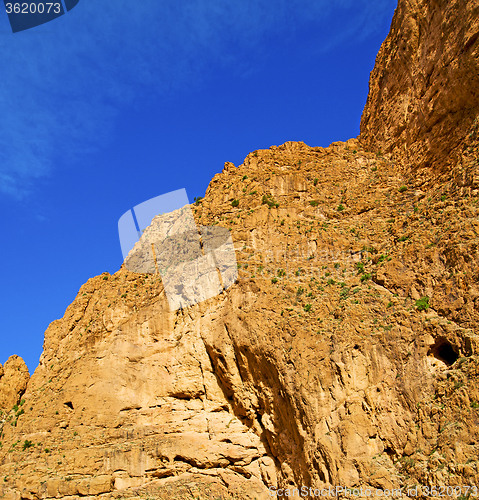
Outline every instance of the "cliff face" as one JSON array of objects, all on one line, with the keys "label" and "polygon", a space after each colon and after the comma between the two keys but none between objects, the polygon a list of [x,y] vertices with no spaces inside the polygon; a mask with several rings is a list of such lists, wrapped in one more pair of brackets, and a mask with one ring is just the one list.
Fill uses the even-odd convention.
[{"label": "cliff face", "polygon": [[479,112],[479,4],[473,1],[455,0],[400,0],[394,16],[390,32],[380,49],[370,79],[370,91],[361,121],[361,139],[366,148],[390,154],[410,171],[418,182],[427,182],[446,171],[457,162],[461,154],[464,140],[471,131]]},{"label": "cliff face", "polygon": [[[455,3],[410,3],[407,11],[401,1],[390,34],[378,56],[360,138],[318,149],[294,142],[251,153],[238,168],[229,163],[212,180],[204,199],[192,206],[196,224],[231,229],[240,276],[230,289],[201,303],[171,312],[159,274],[130,273],[124,266],[115,275],[104,274],[87,281],[61,320],[54,321],[46,331],[43,356],[26,389],[14,390],[10,399],[0,377],[0,395],[5,401],[1,425],[0,495],[10,500],[71,497],[125,498],[137,496],[166,499],[271,498],[269,488],[340,486],[382,488],[407,488],[417,484],[430,486],[477,485],[479,481],[479,390],[478,386],[479,338],[476,334],[479,317],[478,198],[474,187],[477,169],[477,132],[466,107],[463,124],[457,115],[458,137],[448,143],[459,154],[449,170],[426,177],[428,144],[435,141],[432,131],[422,134],[408,122],[416,139],[401,156],[402,135],[393,119],[401,90],[394,94],[392,75],[385,86],[376,78],[382,58],[392,62],[390,39],[412,38],[405,51],[431,44],[423,31],[406,28],[425,11],[436,24]],[[476,4],[464,2],[466,27]],[[394,154],[384,156],[367,150],[378,145]],[[438,114],[434,127],[447,126],[449,118]],[[413,173],[408,153],[418,159]],[[465,53],[476,50],[471,43]]]},{"label": "cliff face", "polygon": [[147,495],[159,498],[187,498],[190,493],[205,498],[269,498],[268,487],[339,485],[390,488],[418,484],[469,484],[477,482],[478,421],[477,354],[477,259],[471,257],[477,247],[477,198],[441,199],[436,191],[400,190],[405,182],[392,162],[361,150],[358,141],[353,140],[324,149],[293,142],[250,154],[238,169],[229,164],[213,179],[203,202],[192,207],[198,224],[231,228],[239,266],[239,281],[227,292],[184,310],[170,312],[159,275],[121,271],[92,278],[82,288],[62,320],[54,321],[46,332],[43,356],[23,395],[25,414],[4,421],[0,471],[5,498],[56,498],[86,495]]}]

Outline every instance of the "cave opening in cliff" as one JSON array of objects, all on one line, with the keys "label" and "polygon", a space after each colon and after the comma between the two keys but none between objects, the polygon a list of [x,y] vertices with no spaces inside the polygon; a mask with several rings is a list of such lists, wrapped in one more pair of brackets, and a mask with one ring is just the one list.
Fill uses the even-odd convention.
[{"label": "cave opening in cliff", "polygon": [[384,449],[384,452],[392,461],[396,455],[396,454],[393,448],[388,446],[387,445]]},{"label": "cave opening in cliff", "polygon": [[429,353],[433,355],[437,359],[444,362],[447,366],[451,366],[458,359],[459,355],[454,346],[450,342],[443,338],[438,338],[432,347],[430,348]]}]

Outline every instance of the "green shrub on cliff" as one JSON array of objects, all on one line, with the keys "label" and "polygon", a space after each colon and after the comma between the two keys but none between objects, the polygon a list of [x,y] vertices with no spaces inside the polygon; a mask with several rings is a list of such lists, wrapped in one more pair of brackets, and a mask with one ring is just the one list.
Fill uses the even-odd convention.
[{"label": "green shrub on cliff", "polygon": [[427,311],[429,308],[429,297],[422,297],[421,299],[417,300],[416,300],[415,304],[418,311]]}]

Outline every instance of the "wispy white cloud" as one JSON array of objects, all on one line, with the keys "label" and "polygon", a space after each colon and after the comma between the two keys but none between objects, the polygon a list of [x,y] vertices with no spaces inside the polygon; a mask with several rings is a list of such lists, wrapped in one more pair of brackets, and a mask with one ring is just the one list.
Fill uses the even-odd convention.
[{"label": "wispy white cloud", "polygon": [[81,0],[78,6],[66,15],[50,23],[28,31],[9,35],[7,18],[0,19],[0,64],[2,68],[2,84],[0,91],[0,192],[19,198],[26,195],[38,179],[49,174],[62,157],[78,157],[98,147],[108,138],[119,109],[134,102],[140,96],[150,95],[154,98],[166,91],[180,89],[208,77],[207,68],[213,63],[248,71],[243,59],[230,50],[231,45],[252,54],[261,49],[265,37],[281,36],[315,22],[323,21],[336,12],[343,15],[353,8],[361,11],[329,45],[366,37],[377,30],[395,0],[335,0],[278,0],[273,4],[268,0],[197,0],[167,1],[157,0],[100,2]]}]

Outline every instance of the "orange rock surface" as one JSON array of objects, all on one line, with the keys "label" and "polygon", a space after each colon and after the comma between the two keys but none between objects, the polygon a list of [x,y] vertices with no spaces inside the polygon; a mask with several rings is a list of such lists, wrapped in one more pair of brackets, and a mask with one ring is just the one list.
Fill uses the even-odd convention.
[{"label": "orange rock surface", "polygon": [[230,228],[240,275],[234,285],[224,293],[187,308],[170,311],[160,276],[121,270],[89,279],[62,317],[47,328],[41,362],[30,379],[22,360],[13,356],[0,371],[0,496],[10,500],[56,498],[267,499],[273,489],[334,486],[393,489],[479,485],[479,416],[478,362],[479,280],[478,104],[477,99],[478,7],[475,1],[400,0],[389,35],[381,48],[372,75],[359,138],[321,148],[291,142],[249,154],[238,168],[229,162],[212,180],[204,199],[191,206],[197,225]]}]

